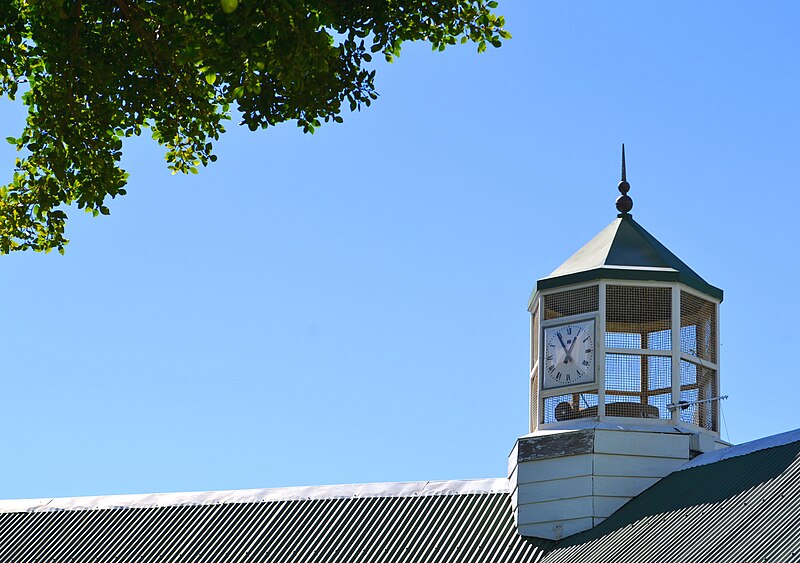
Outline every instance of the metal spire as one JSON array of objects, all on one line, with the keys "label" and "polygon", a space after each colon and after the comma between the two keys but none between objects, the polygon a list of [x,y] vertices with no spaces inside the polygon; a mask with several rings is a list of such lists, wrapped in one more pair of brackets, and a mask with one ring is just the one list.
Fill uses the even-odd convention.
[{"label": "metal spire", "polygon": [[633,206],[633,200],[627,194],[630,189],[630,186],[626,178],[626,171],[625,148],[623,142],[622,147],[622,155],[621,180],[618,185],[618,189],[621,194],[616,200],[616,208],[620,213],[620,217],[628,215]]}]

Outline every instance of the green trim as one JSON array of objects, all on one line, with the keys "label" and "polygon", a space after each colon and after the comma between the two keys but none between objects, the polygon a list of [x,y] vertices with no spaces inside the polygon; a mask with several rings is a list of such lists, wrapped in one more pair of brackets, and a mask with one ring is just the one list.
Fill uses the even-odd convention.
[{"label": "green trim", "polygon": [[540,279],[537,283],[535,292],[604,279],[638,281],[677,282],[681,283],[715,299],[722,301],[723,297],[723,290],[714,287],[696,276],[683,274],[675,270],[665,270],[622,268],[598,268],[590,270],[583,271],[556,277]]},{"label": "green trim", "polygon": [[628,214],[621,214],[546,278],[540,279],[529,302],[529,309],[536,291],[558,288],[570,285],[597,281],[601,279],[639,281],[679,282],[721,302],[723,298],[723,291],[707,282],[640,225]]},{"label": "green trim", "polygon": [[542,561],[549,563],[565,563],[579,561],[613,562],[620,563],[648,560],[643,554],[668,554],[659,560],[682,561],[719,560],[724,561],[797,561],[796,550],[800,540],[797,524],[797,499],[800,492],[800,482],[798,478],[800,442],[789,443],[738,455],[731,451],[732,456],[707,464],[674,471],[632,499],[595,527],[563,539]]}]

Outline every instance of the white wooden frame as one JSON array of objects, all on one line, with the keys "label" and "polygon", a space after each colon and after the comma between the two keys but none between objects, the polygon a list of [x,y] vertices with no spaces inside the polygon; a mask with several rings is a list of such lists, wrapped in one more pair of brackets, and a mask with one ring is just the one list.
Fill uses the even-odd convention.
[{"label": "white wooden frame", "polygon": [[[598,392],[598,408],[597,419],[621,420],[616,417],[605,417],[606,395],[605,367],[607,354],[671,357],[671,388],[672,402],[677,403],[680,399],[681,380],[680,375],[681,360],[715,371],[715,385],[717,393],[721,395],[720,376],[720,307],[721,301],[679,282],[663,282],[643,280],[620,280],[603,278],[598,280],[542,290],[535,293],[533,306],[530,310],[533,320],[533,312],[539,311],[537,333],[533,334],[533,323],[531,319],[530,380],[529,403],[530,431],[575,425],[575,421],[545,423],[541,421],[545,398],[572,393]],[[606,348],[606,293],[608,285],[621,286],[668,288],[671,292],[671,316],[670,323],[671,335],[670,350],[657,350],[633,348]],[[595,382],[544,390],[542,373],[543,359],[542,338],[545,328],[592,318],[595,322]],[[681,317],[681,291],[715,304],[715,328],[715,363],[680,351]],[[544,320],[544,297],[548,295],[593,286],[598,286],[598,311]],[[680,423],[680,413],[676,408],[669,419],[637,419],[637,424],[664,424],[671,425]],[[533,380],[537,379],[536,405],[533,405]],[[717,427],[720,425],[719,405],[715,403]],[[537,358],[533,358],[534,337],[537,339]],[[719,428],[711,433],[719,437]]]},{"label": "white wooden frame", "polygon": [[[531,386],[529,394],[530,431],[533,432],[543,427],[551,428],[561,423],[541,423],[541,418],[545,398],[565,394],[565,389],[570,393],[580,393],[590,391],[597,391],[600,406],[601,390],[600,386],[604,371],[604,354],[600,356],[605,343],[605,320],[600,315],[600,303],[603,293],[602,288],[597,281],[583,283],[573,284],[545,290],[537,290],[534,296],[534,303],[530,310],[532,319],[534,311],[539,310],[539,324],[537,334],[531,333],[531,358],[533,354],[533,338],[538,339],[538,352],[535,365],[531,367],[529,382]],[[545,327],[563,324],[578,320],[585,320],[594,318],[595,326],[595,380],[589,383],[547,390],[543,389],[543,377],[542,372],[543,360],[542,337]],[[594,286],[598,286],[598,307],[597,311],[561,317],[544,321],[544,297],[551,294]],[[538,376],[538,384],[536,404],[533,404],[533,386],[534,376]],[[531,319],[531,329],[533,324]]]}]

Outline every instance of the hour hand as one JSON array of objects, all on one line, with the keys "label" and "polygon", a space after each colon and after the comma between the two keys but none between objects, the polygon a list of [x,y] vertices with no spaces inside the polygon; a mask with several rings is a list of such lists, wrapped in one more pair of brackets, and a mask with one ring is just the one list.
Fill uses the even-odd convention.
[{"label": "hour hand", "polygon": [[568,351],[567,351],[571,358],[571,353],[573,350],[580,334],[582,328],[578,328],[577,332],[576,332]]}]

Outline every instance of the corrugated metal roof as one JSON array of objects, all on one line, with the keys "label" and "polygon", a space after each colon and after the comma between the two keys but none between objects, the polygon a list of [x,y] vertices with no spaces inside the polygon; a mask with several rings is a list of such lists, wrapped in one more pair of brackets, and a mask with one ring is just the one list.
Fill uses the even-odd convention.
[{"label": "corrugated metal roof", "polygon": [[630,501],[597,527],[565,539],[543,559],[543,563],[590,561],[595,562],[631,562],[788,561],[800,561],[800,442],[793,442],[703,464],[695,464],[669,475]]},{"label": "corrugated metal roof", "polygon": [[679,468],[681,470],[717,462],[721,460],[752,453],[756,451],[783,445],[789,444],[793,442],[800,442],[800,429],[789,431],[744,443],[710,451],[696,457]]},{"label": "corrugated metal roof", "polygon": [[800,432],[794,432],[731,448],[723,455],[705,454],[652,486],[593,529],[556,542],[520,537],[514,525],[506,479],[353,485],[197,493],[0,501],[0,562],[67,561],[156,561],[381,563],[410,562],[524,563],[601,562],[800,561]]},{"label": "corrugated metal roof", "polygon": [[176,495],[146,495],[36,501],[7,501],[2,509],[15,511],[0,514],[0,561],[237,561],[356,563],[403,562],[537,562],[551,542],[522,539],[515,530],[507,488],[498,486],[505,480],[487,480],[324,487]]}]

